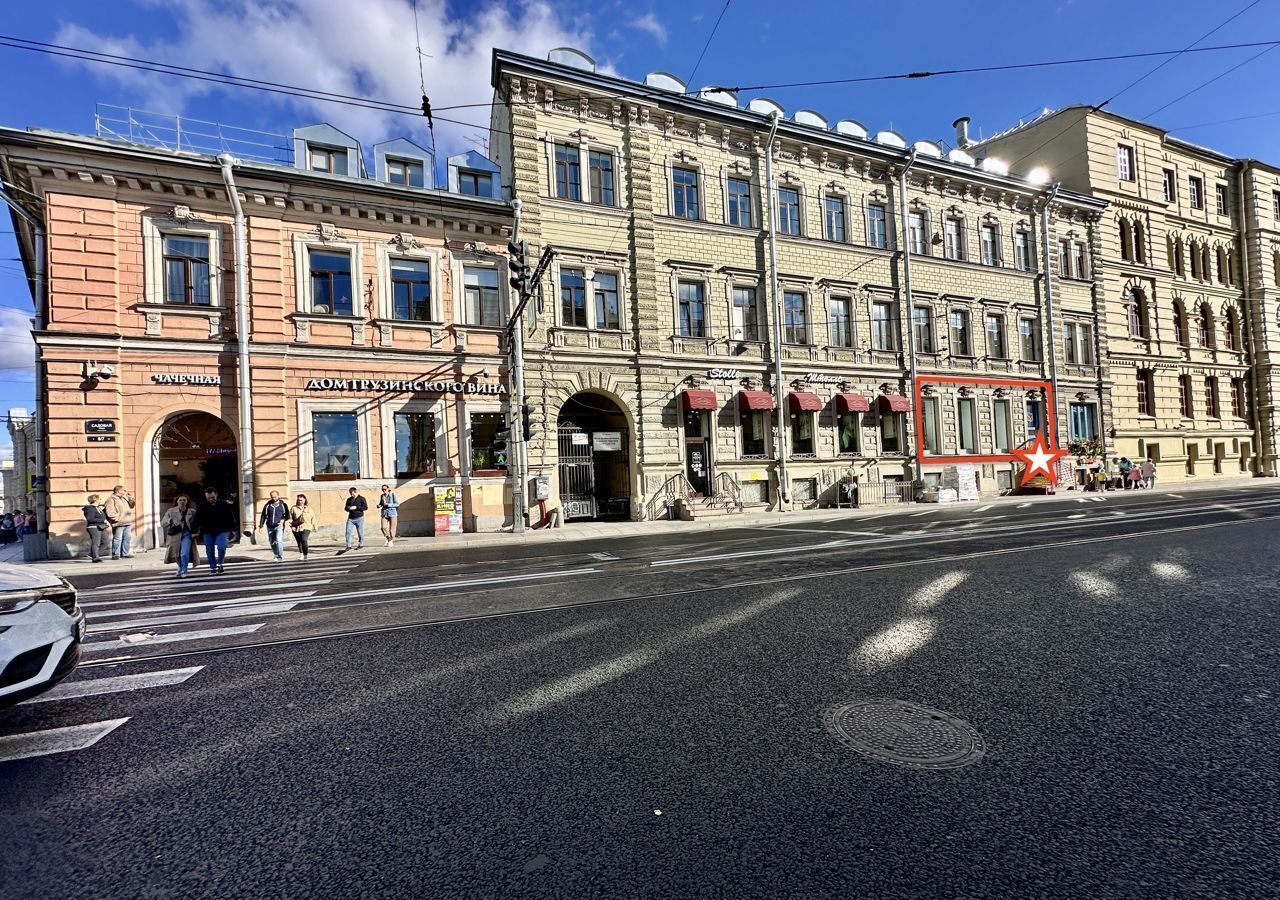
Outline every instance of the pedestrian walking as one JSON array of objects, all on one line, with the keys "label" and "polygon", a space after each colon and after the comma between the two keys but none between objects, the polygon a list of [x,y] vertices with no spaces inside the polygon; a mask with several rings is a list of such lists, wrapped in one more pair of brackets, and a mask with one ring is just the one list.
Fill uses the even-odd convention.
[{"label": "pedestrian walking", "polygon": [[389,547],[393,546],[396,537],[398,517],[398,499],[388,484],[383,484],[378,502],[382,532],[385,540],[385,546]]},{"label": "pedestrian walking", "polygon": [[286,503],[281,499],[278,491],[270,491],[269,500],[264,504],[259,519],[259,526],[267,529],[269,542],[276,561],[282,563],[285,540],[285,530],[286,522],[289,518],[289,509]]},{"label": "pedestrian walking", "polygon": [[12,513],[6,513],[0,520],[0,544],[8,544],[17,540],[17,531],[15,517]]},{"label": "pedestrian walking", "polygon": [[110,526],[100,501],[100,495],[95,494],[88,496],[86,504],[82,508],[89,540],[89,552],[92,562],[101,562],[103,553],[108,552],[110,547]]},{"label": "pedestrian walking", "polygon": [[178,563],[177,577],[184,577],[190,567],[199,565],[198,548],[194,536],[195,529],[196,511],[187,495],[180,495],[176,498],[175,505],[168,510],[161,519],[161,527],[165,536],[166,554],[164,563]]},{"label": "pedestrian walking", "polygon": [[204,493],[204,500],[197,508],[194,524],[196,533],[202,538],[211,574],[225,574],[225,558],[228,541],[237,525],[232,505],[219,499],[217,489],[207,488]]},{"label": "pedestrian walking", "polygon": [[130,548],[131,532],[134,516],[135,501],[123,485],[116,485],[113,490],[104,507],[105,516],[112,527],[111,538],[111,559],[131,558]]},{"label": "pedestrian walking", "polygon": [[1134,465],[1129,468],[1127,478],[1129,487],[1135,490],[1142,488],[1144,485],[1142,479],[1142,470],[1140,466]]},{"label": "pedestrian walking", "polygon": [[315,515],[305,494],[298,494],[294,505],[290,511],[290,523],[303,561],[309,558],[309,538],[312,532],[316,530],[317,526]]},{"label": "pedestrian walking", "polygon": [[1154,489],[1156,484],[1157,471],[1156,466],[1152,458],[1148,457],[1141,467],[1143,479],[1147,488]]},{"label": "pedestrian walking", "polygon": [[19,510],[14,513],[12,520],[12,524],[15,540],[20,541],[23,535],[27,533],[26,529],[27,523],[27,514],[23,511]]},{"label": "pedestrian walking", "polygon": [[353,549],[363,549],[364,516],[368,508],[367,500],[360,494],[358,488],[352,487],[349,491],[349,496],[345,504],[345,509],[348,515],[345,538],[346,550],[352,550],[352,534],[356,535],[356,545]]}]

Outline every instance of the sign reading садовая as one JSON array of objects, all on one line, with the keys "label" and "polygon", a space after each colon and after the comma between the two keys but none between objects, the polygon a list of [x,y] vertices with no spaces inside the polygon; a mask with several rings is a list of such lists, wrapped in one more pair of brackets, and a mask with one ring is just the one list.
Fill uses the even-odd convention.
[{"label": "sign reading \u0441\u0430\u0434\u043e\u0432\u0430\u044f", "polygon": [[428,393],[450,393],[488,395],[501,395],[507,393],[506,385],[499,383],[483,383],[442,380],[433,381],[423,380],[402,380],[350,378],[310,378],[304,388],[309,391],[372,391]]}]

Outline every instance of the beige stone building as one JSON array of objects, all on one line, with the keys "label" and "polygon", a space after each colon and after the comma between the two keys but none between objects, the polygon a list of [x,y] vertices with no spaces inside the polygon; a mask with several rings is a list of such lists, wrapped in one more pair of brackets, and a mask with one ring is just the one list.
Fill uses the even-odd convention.
[{"label": "beige stone building", "polygon": [[[49,546],[52,556],[75,554],[85,542],[81,507],[88,493],[108,494],[115,483],[130,487],[139,503],[135,543],[153,547],[160,539],[158,520],[180,492],[197,497],[207,485],[238,496],[245,517],[252,516],[269,491],[308,495],[323,531],[341,535],[348,489],[357,486],[373,508],[381,483],[393,484],[399,498],[401,534],[429,534],[441,527],[492,531],[510,522],[508,475],[493,439],[508,419],[503,333],[508,307],[505,245],[513,222],[493,165],[479,159],[450,160],[452,191],[434,188],[432,155],[405,140],[376,145],[372,167],[366,167],[360,143],[325,124],[262,141],[289,148],[278,161],[228,160],[211,152],[43,131],[0,130],[0,176],[29,204],[43,231],[15,216],[27,262],[38,266],[37,244],[47,250],[48,295],[35,298],[43,325],[35,334],[48,411]],[[379,541],[376,508],[367,523],[366,540]],[[165,134],[152,124],[143,134]]]},{"label": "beige stone building", "polygon": [[1050,113],[971,148],[1004,157],[1016,173],[1042,168],[1067,187],[1109,202],[1100,234],[1099,277],[1114,402],[1112,407],[1115,453],[1134,459],[1150,457],[1158,464],[1162,483],[1246,474],[1277,475],[1274,369],[1280,333],[1275,322],[1277,222],[1276,170],[1256,163],[1246,163],[1173,137],[1158,127],[1078,105]]},{"label": "beige stone building", "polygon": [[[527,385],[544,424],[527,448],[530,471],[552,483],[548,506],[569,517],[663,517],[668,499],[693,493],[712,506],[727,499],[776,508],[840,503],[845,479],[857,479],[864,501],[909,494],[918,453],[925,483],[947,482],[969,463],[982,494],[1009,489],[1014,478],[1012,450],[1041,428],[1066,441],[1100,436],[1108,425],[1107,333],[1097,326],[1096,225],[1106,204],[1064,189],[1057,191],[1007,175],[1000,161],[868,129],[850,118],[832,122],[812,110],[786,111],[765,97],[746,101],[720,89],[691,92],[670,74],[652,73],[641,83],[602,74],[579,52],[559,49],[545,60],[496,51],[491,148],[522,209],[520,237],[555,255],[526,326]],[[907,256],[915,313],[907,316]],[[1046,206],[1050,268],[1044,267]]]}]

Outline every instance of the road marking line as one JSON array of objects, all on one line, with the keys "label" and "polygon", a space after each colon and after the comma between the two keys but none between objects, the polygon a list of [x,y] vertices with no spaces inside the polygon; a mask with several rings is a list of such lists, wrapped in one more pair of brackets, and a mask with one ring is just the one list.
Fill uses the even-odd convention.
[{"label": "road marking line", "polygon": [[[242,585],[191,591],[179,588],[169,591],[128,599],[104,600],[91,600],[80,604],[88,608],[136,603],[142,600],[149,600],[166,599],[168,595],[173,594],[173,599],[188,597],[245,592],[249,586]],[[332,583],[332,578],[327,580],[293,581],[286,583],[289,589],[295,588],[321,586]],[[271,586],[280,586],[278,581]]]},{"label": "road marking line", "polygon": [[[269,579],[278,579],[281,574],[280,564],[264,563],[255,564],[251,570],[228,564],[225,576],[214,576],[208,572],[207,563],[203,563],[200,567],[192,566],[188,578],[198,581],[224,581],[263,577]],[[305,566],[299,561],[297,565],[287,567],[291,572],[299,569],[308,573],[340,574],[355,569],[356,563],[319,563],[308,561]],[[135,585],[172,583],[177,581],[175,568],[163,573],[149,574],[130,579],[120,585]],[[118,586],[113,584],[106,587],[114,588]]]},{"label": "road marking line", "polygon": [[15,760],[86,749],[129,720],[129,717],[92,723],[0,737],[0,763]]},{"label": "road marking line", "polygon": [[746,551],[734,553],[653,561],[649,567],[659,567],[679,565],[702,561],[702,562],[746,558],[784,553],[793,553],[810,550],[828,548],[850,544],[846,541],[833,541],[822,544]]},{"label": "road marking line", "polygon": [[118,650],[164,643],[202,640],[254,633],[266,623],[184,632],[161,634],[155,635],[143,641],[126,641],[122,639],[112,639],[101,641],[82,643],[83,652],[90,653],[105,650]]},{"label": "road marking line", "polygon": [[1017,509],[1021,509],[1030,507],[1032,504],[1028,502],[1029,503],[1024,503],[1020,504],[1016,507]]},{"label": "road marking line", "polygon": [[792,533],[811,533],[831,535],[846,535],[876,537],[884,536],[876,531],[859,531],[828,529],[815,529],[786,525],[780,525],[762,529],[775,533],[783,532]]},{"label": "road marking line", "polygon": [[316,590],[304,590],[296,594],[281,594],[277,597],[265,597],[260,600],[240,600],[225,598],[214,600],[197,600],[191,603],[170,603],[159,607],[147,606],[147,599],[158,599],[153,597],[134,600],[120,600],[110,606],[116,606],[120,603],[137,603],[141,605],[122,609],[97,609],[98,603],[81,603],[92,622],[106,616],[136,616],[140,613],[177,612],[181,609],[199,609],[203,607],[220,607],[239,606],[248,607],[266,603],[282,603],[286,600],[304,600],[309,597],[315,597]]},{"label": "road marking line", "polygon": [[298,601],[284,603],[276,603],[239,607],[222,607],[202,612],[169,616],[161,616],[123,621],[101,622],[97,616],[90,619],[92,633],[97,634],[107,631],[125,631],[145,627],[158,627],[214,620],[271,614],[290,611],[297,606]]},{"label": "road marking line", "polygon": [[588,557],[601,561],[615,561],[620,558],[607,552],[588,553]]},{"label": "road marking line", "polygon": [[987,504],[973,510],[974,513],[979,513],[984,512],[992,508],[992,504]]},{"label": "road marking line", "polygon": [[1183,496],[1184,495],[1171,493],[1167,495],[1167,496],[1179,499],[1184,499]]},{"label": "road marking line", "polygon": [[1069,515],[1065,518],[1070,519],[1077,519],[1086,518],[1088,514],[1082,513],[1077,514]]},{"label": "road marking line", "polygon": [[931,509],[911,514],[911,517],[918,517],[926,515],[933,513],[937,511],[936,509]]},{"label": "road marking line", "polygon": [[203,665],[184,668],[101,678],[66,681],[47,692],[24,702],[31,704],[173,685],[182,683],[204,668]]}]

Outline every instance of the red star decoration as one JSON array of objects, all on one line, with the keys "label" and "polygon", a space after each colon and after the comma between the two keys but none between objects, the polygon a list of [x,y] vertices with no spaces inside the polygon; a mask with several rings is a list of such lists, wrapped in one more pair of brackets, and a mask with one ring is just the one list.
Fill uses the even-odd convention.
[{"label": "red star decoration", "polygon": [[1038,474],[1042,474],[1053,484],[1057,483],[1056,461],[1069,454],[1069,449],[1052,449],[1044,440],[1043,433],[1038,431],[1034,442],[1030,447],[1012,450],[1011,454],[1024,462],[1025,468],[1020,484],[1024,486]]}]

